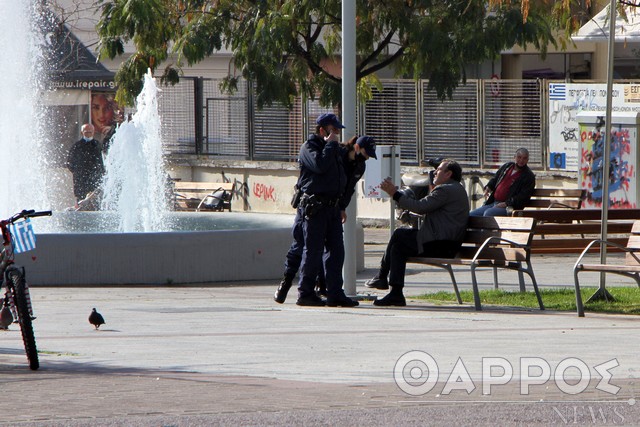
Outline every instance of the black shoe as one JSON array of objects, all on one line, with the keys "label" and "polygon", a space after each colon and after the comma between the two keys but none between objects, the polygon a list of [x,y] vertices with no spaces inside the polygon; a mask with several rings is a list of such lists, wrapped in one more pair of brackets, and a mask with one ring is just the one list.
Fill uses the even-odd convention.
[{"label": "black shoe", "polygon": [[280,304],[284,303],[286,299],[288,292],[292,285],[291,283],[286,281],[287,280],[282,280],[274,295],[274,301]]},{"label": "black shoe", "polygon": [[310,296],[302,297],[301,297],[297,300],[296,304],[300,306],[324,306],[326,305],[326,301],[319,297],[315,295]]},{"label": "black shoe", "polygon": [[325,297],[326,299],[327,295],[326,284],[322,282],[318,281],[316,283],[316,293],[318,296]]},{"label": "black shoe", "polygon": [[373,300],[373,305],[378,306],[406,306],[406,300],[403,295],[399,295],[387,294],[386,296],[380,299]]},{"label": "black shoe", "polygon": [[348,297],[344,295],[340,297],[335,299],[329,298],[327,300],[327,306],[332,307],[354,307],[359,305],[359,302]]},{"label": "black shoe", "polygon": [[386,277],[380,278],[377,276],[373,277],[375,278],[370,279],[365,282],[365,286],[369,288],[372,288],[384,290],[389,289],[389,285]]}]

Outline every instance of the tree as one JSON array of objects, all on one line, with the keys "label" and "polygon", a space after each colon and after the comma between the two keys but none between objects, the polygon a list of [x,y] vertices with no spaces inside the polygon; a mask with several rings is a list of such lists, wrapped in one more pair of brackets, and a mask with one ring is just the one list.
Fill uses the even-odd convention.
[{"label": "tree", "polygon": [[[101,19],[98,25],[100,58],[113,58],[124,52],[124,44],[132,41],[137,51],[122,64],[116,75],[119,102],[131,103],[141,88],[142,75],[163,65],[163,80],[176,83],[184,65],[192,65],[213,54],[224,46],[233,53],[233,70],[224,80],[223,86],[232,92],[241,77],[256,84],[257,102],[260,107],[276,101],[289,107],[297,94],[318,100],[323,105],[337,105],[341,96],[341,78],[336,73],[341,41],[341,2],[337,0],[101,0]],[[552,32],[560,24],[553,18],[559,2],[521,0],[357,0],[356,71],[359,95],[366,98],[372,85],[378,84],[376,72],[390,66],[397,77],[426,78],[439,97],[451,96],[453,89],[466,79],[464,66],[499,57],[500,52],[515,45],[531,45],[544,54],[548,45],[556,43]]]}]

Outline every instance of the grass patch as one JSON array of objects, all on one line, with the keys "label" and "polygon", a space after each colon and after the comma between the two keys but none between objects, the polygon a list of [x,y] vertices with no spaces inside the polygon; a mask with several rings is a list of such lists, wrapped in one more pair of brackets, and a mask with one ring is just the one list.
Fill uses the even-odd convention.
[{"label": "grass patch", "polygon": [[[636,287],[607,287],[608,292],[616,299],[611,302],[604,301],[586,302],[598,288],[588,287],[581,289],[585,312],[612,313],[621,314],[640,315],[640,290]],[[480,296],[482,304],[534,308],[539,308],[534,291],[529,291],[522,293],[517,291],[491,290],[480,290]],[[555,288],[551,289],[541,289],[542,299],[546,309],[562,311],[576,311],[575,292],[574,288]],[[441,291],[428,293],[411,298],[429,301],[435,303],[456,303],[456,298],[454,292]],[[473,292],[469,290],[459,292],[464,303],[473,304]]]}]

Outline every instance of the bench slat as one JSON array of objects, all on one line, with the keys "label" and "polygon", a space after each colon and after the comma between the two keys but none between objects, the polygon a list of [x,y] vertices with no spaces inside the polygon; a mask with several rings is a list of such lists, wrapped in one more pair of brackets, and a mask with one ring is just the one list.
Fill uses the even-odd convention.
[{"label": "bench slat", "polygon": [[535,188],[533,195],[535,197],[553,197],[578,198],[582,197],[586,194],[585,190],[577,189],[550,188]]},{"label": "bench slat", "polygon": [[570,199],[562,199],[552,200],[536,199],[532,198],[528,203],[526,208],[559,208],[578,209],[581,205],[581,201],[578,201]]},{"label": "bench slat", "polygon": [[584,271],[599,271],[614,272],[618,271],[623,272],[638,272],[640,269],[640,265],[621,265],[599,264],[580,264],[579,268]]},{"label": "bench slat", "polygon": [[[535,228],[535,235],[566,235],[589,234],[595,234],[599,235],[601,231],[601,225],[598,221],[597,223],[570,223],[566,224],[556,223],[547,223],[537,224]],[[627,234],[631,233],[633,223],[629,222],[613,222],[608,224],[607,229],[609,234]]]},{"label": "bench slat", "polygon": [[[518,217],[524,217],[533,218],[539,221],[550,222],[554,222],[571,220],[573,221],[596,220],[601,220],[601,209],[580,209],[576,210],[560,209],[553,209],[551,210],[518,210],[514,211],[513,216]],[[617,209],[608,211],[608,220],[633,220],[640,219],[640,209]]]},{"label": "bench slat", "polygon": [[468,229],[465,238],[465,242],[479,245],[485,242],[489,237],[498,237],[510,240],[520,245],[529,245],[531,237],[531,232],[515,231],[507,231],[475,229]]},{"label": "bench slat", "polygon": [[[527,250],[523,249],[504,247],[505,248],[492,247],[488,247],[483,250],[479,259],[492,259],[504,261],[524,261],[527,257]],[[456,257],[459,258],[467,258],[472,259],[475,255],[478,248],[470,247],[462,247]]]},{"label": "bench slat", "polygon": [[[532,242],[532,249],[558,249],[558,252],[563,252],[564,249],[578,248],[581,252],[594,238],[588,238],[568,237],[561,239],[534,239]],[[626,246],[628,239],[626,238],[620,238],[614,237],[607,240]],[[607,251],[614,250],[610,246]],[[598,246],[594,246],[594,251],[597,250]]]},{"label": "bench slat", "polygon": [[535,223],[535,219],[531,218],[526,218],[528,221],[513,220],[516,218],[510,217],[469,217],[468,222],[468,228],[492,229],[513,230],[530,231]]}]

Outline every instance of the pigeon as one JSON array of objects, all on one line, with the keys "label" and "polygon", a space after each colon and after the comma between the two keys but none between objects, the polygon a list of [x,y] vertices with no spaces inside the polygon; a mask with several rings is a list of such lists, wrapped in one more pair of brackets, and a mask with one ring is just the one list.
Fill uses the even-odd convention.
[{"label": "pigeon", "polygon": [[8,327],[13,321],[13,316],[11,312],[11,311],[7,305],[3,305],[2,309],[0,311],[0,329],[8,329]]},{"label": "pigeon", "polygon": [[91,313],[88,319],[91,324],[94,325],[96,330],[99,329],[100,325],[105,324],[105,321],[103,317],[100,313],[96,311],[96,308],[93,308]]}]

